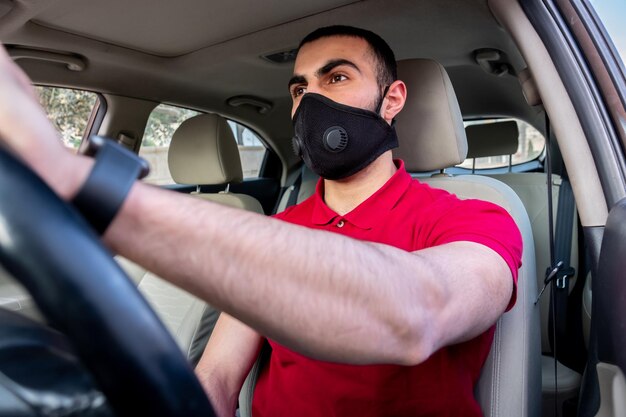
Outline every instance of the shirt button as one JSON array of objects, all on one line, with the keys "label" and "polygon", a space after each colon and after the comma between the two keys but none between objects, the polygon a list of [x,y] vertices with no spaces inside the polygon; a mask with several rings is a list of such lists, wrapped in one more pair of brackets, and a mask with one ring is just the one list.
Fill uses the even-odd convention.
[{"label": "shirt button", "polygon": [[340,220],[337,224],[336,226],[339,228],[342,228],[344,225],[345,224],[343,220]]}]

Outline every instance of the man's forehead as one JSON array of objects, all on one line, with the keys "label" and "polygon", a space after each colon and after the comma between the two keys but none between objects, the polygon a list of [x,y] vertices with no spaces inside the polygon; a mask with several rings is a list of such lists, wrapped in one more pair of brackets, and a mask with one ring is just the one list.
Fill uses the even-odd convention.
[{"label": "man's forehead", "polygon": [[373,54],[370,45],[362,38],[354,36],[344,35],[333,35],[314,40],[303,45],[298,52],[294,67],[294,74],[298,73],[298,69],[304,65],[308,65],[319,66],[313,70],[316,70],[330,61],[345,60],[350,61],[358,65],[362,61],[366,60],[368,64],[373,64]]}]

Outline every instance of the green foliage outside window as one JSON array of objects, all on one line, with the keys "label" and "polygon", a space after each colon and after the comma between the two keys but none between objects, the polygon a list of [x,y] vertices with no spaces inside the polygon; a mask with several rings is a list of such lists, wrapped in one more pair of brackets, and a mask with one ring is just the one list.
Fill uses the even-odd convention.
[{"label": "green foliage outside window", "polygon": [[97,95],[91,92],[62,88],[38,86],[36,90],[39,96],[40,102],[47,114],[48,118],[60,134],[61,138],[65,145],[73,149],[78,149],[84,134],[87,128],[87,124],[92,111],[98,99]]},{"label": "green foliage outside window", "polygon": [[166,105],[160,105],[152,112],[148,121],[145,131],[142,143],[142,147],[155,147],[168,146],[174,133],[182,122],[201,113],[188,109]]}]

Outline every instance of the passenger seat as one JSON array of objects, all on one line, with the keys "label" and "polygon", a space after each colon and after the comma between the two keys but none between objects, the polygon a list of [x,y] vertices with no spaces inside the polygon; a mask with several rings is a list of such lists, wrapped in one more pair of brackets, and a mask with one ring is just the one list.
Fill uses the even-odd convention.
[{"label": "passenger seat", "polygon": [[[174,134],[171,143],[168,156],[168,163],[172,177],[177,184],[197,185],[197,191],[190,194],[202,199],[262,214],[263,210],[259,202],[247,195],[228,192],[229,184],[242,181],[243,172],[236,142],[232,132],[225,119],[216,114],[203,114],[189,119],[182,123]],[[193,365],[197,364],[220,313],[202,300],[173,285],[125,258],[118,257],[119,264],[135,282],[139,289],[176,340]],[[224,191],[213,194],[201,192],[201,185],[224,185]]]},{"label": "passenger seat", "polygon": [[492,202],[501,206],[509,212],[520,229],[524,246],[522,265],[518,273],[517,301],[513,308],[501,316],[497,323],[494,341],[474,393],[486,417],[506,416],[511,417],[532,417],[540,415],[540,357],[539,312],[534,302],[537,292],[537,283],[534,278],[535,268],[534,245],[530,223],[525,208],[515,193],[506,185],[494,179],[475,175],[451,176],[444,173],[443,169],[461,163],[467,155],[467,142],[460,110],[450,81],[443,66],[431,60],[417,59],[398,62],[398,77],[407,84],[408,98],[403,111],[398,115],[396,127],[399,139],[399,146],[393,154],[405,161],[405,166],[409,172],[424,172],[434,170],[442,170],[440,175],[419,179],[433,187],[447,190],[462,199],[475,198]]}]

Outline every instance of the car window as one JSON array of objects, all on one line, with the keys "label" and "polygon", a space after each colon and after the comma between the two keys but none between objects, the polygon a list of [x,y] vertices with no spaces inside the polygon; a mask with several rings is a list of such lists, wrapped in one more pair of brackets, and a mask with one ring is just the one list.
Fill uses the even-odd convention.
[{"label": "car window", "polygon": [[244,178],[253,178],[259,176],[261,166],[263,162],[266,153],[266,149],[258,135],[250,129],[243,125],[229,120],[228,123],[232,130],[238,145],[242,166]]},{"label": "car window", "polygon": [[42,86],[35,87],[38,94],[40,102],[47,114],[48,118],[58,131],[64,144],[68,147],[77,151],[83,138],[88,133],[87,131],[90,124],[91,116],[94,112],[99,101],[98,95],[92,92],[65,88]]},{"label": "car window", "polygon": [[[174,183],[168,168],[167,156],[172,136],[176,130],[184,121],[201,113],[197,111],[169,105],[161,104],[153,110],[148,120],[144,134],[139,154],[150,163],[151,170],[149,175],[143,180],[149,183],[157,185],[165,185]],[[258,177],[260,169],[266,150],[258,135],[244,125],[229,120],[228,123],[238,144],[244,178]]]},{"label": "car window", "polygon": [[[492,123],[497,123],[511,120],[516,122],[519,130],[518,143],[518,148],[515,154],[512,155],[511,165],[519,165],[536,159],[543,153],[545,146],[545,138],[539,131],[526,122],[516,119],[482,119],[480,120],[465,121],[463,126]],[[488,169],[505,167],[509,166],[509,155],[497,155],[493,156],[474,158],[468,158],[456,167],[472,169],[473,165],[476,170],[483,169]]]}]

